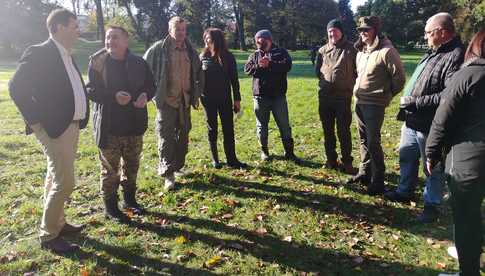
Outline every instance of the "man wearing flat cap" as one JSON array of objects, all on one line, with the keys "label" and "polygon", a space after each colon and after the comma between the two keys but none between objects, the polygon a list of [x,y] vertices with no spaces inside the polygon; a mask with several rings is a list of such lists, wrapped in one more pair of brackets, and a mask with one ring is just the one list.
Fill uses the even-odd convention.
[{"label": "man wearing flat cap", "polygon": [[294,155],[294,141],[292,137],[291,127],[289,122],[288,109],[286,97],[287,87],[287,73],[291,70],[292,62],[291,58],[286,50],[275,45],[272,41],[272,36],[270,30],[261,30],[256,33],[255,38],[257,49],[254,53],[250,55],[244,69],[247,74],[253,77],[253,82],[252,86],[254,102],[254,110],[256,117],[257,134],[261,147],[261,159],[264,161],[269,160],[268,137],[268,125],[270,117],[270,112],[272,113],[280,132],[281,137],[285,152],[285,158],[299,164],[300,160]]},{"label": "man wearing flat cap", "polygon": [[[327,25],[328,43],[319,49],[316,63],[315,72],[319,80],[319,114],[323,129],[326,160],[325,167],[331,169],[338,169],[342,168],[347,174],[355,174],[352,163],[353,159],[351,154],[352,150],[352,144],[350,126],[352,121],[351,104],[353,87],[357,76],[355,62],[357,52],[352,44],[345,38],[342,22],[337,19],[333,19]],[[335,126],[336,126],[341,150],[341,162],[338,162],[336,148]]]},{"label": "man wearing flat cap", "polygon": [[358,126],[361,161],[358,174],[352,177],[349,182],[358,182],[367,185],[367,194],[372,195],[378,195],[384,193],[384,180],[385,168],[384,157],[381,142],[381,129],[384,119],[385,109],[396,94],[402,90],[405,82],[405,72],[399,54],[392,44],[390,40],[380,34],[381,22],[378,16],[366,16],[359,19],[359,38],[355,45],[358,51],[356,59],[357,73],[357,79],[354,88],[354,95],[356,99],[355,112]]}]

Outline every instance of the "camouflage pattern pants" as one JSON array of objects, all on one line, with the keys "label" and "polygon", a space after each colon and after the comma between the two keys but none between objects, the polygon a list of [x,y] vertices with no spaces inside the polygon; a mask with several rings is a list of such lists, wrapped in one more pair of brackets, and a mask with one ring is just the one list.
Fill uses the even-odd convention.
[{"label": "camouflage pattern pants", "polygon": [[143,146],[143,136],[132,136],[118,137],[109,135],[108,142],[105,148],[99,148],[99,158],[101,162],[101,192],[104,197],[109,197],[116,196],[119,184],[121,184],[124,191],[136,192],[136,182],[140,157]]},{"label": "camouflage pattern pants", "polygon": [[170,175],[184,167],[185,161],[185,157],[188,151],[189,135],[191,127],[190,107],[176,109],[164,103],[162,108],[157,110],[156,127],[156,131],[158,135],[159,141],[158,147],[160,160],[159,164],[158,173],[164,177]]}]

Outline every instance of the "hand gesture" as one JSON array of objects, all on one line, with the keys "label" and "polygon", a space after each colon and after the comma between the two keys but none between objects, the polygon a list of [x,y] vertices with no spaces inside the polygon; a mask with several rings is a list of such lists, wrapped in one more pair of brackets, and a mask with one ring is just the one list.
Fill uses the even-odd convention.
[{"label": "hand gesture", "polygon": [[141,93],[137,99],[133,104],[135,108],[144,108],[146,106],[148,98],[147,97],[146,93]]},{"label": "hand gesture", "polygon": [[269,67],[269,62],[270,62],[268,57],[266,56],[262,57],[260,60],[259,58],[258,65],[260,67],[265,68]]},{"label": "hand gesture", "polygon": [[131,97],[130,94],[124,91],[118,91],[115,95],[116,100],[118,104],[123,106],[127,104],[131,101]]}]

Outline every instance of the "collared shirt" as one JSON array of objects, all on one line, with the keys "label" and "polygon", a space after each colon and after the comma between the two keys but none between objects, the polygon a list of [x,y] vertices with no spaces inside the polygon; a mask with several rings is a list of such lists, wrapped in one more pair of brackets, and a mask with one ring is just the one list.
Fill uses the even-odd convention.
[{"label": "collared shirt", "polygon": [[188,52],[185,43],[180,47],[177,47],[174,38],[169,38],[171,43],[169,47],[170,62],[168,71],[169,73],[168,82],[167,99],[166,100],[167,104],[175,108],[179,108],[180,104],[188,108],[190,104],[190,97],[189,93],[190,89],[190,66],[191,66]]},{"label": "collared shirt", "polygon": [[74,65],[70,53],[58,42],[53,38],[52,38],[60,53],[62,59],[72,87],[74,96],[75,111],[74,112],[73,120],[81,120],[85,119],[87,107],[86,104],[86,98],[83,85],[81,79],[81,77]]}]

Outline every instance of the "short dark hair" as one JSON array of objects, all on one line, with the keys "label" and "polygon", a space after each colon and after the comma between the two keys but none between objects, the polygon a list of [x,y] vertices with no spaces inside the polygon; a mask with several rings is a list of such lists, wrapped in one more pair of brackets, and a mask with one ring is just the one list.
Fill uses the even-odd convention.
[{"label": "short dark hair", "polygon": [[53,34],[57,32],[57,26],[60,24],[67,27],[71,18],[75,19],[76,20],[77,18],[75,14],[70,11],[66,9],[56,9],[52,11],[51,11],[47,18],[46,23],[48,29],[51,34]]},{"label": "short dark hair", "polygon": [[106,28],[106,30],[112,29],[121,31],[126,37],[129,37],[129,35],[128,31],[124,28],[120,26],[116,25],[107,25]]}]

